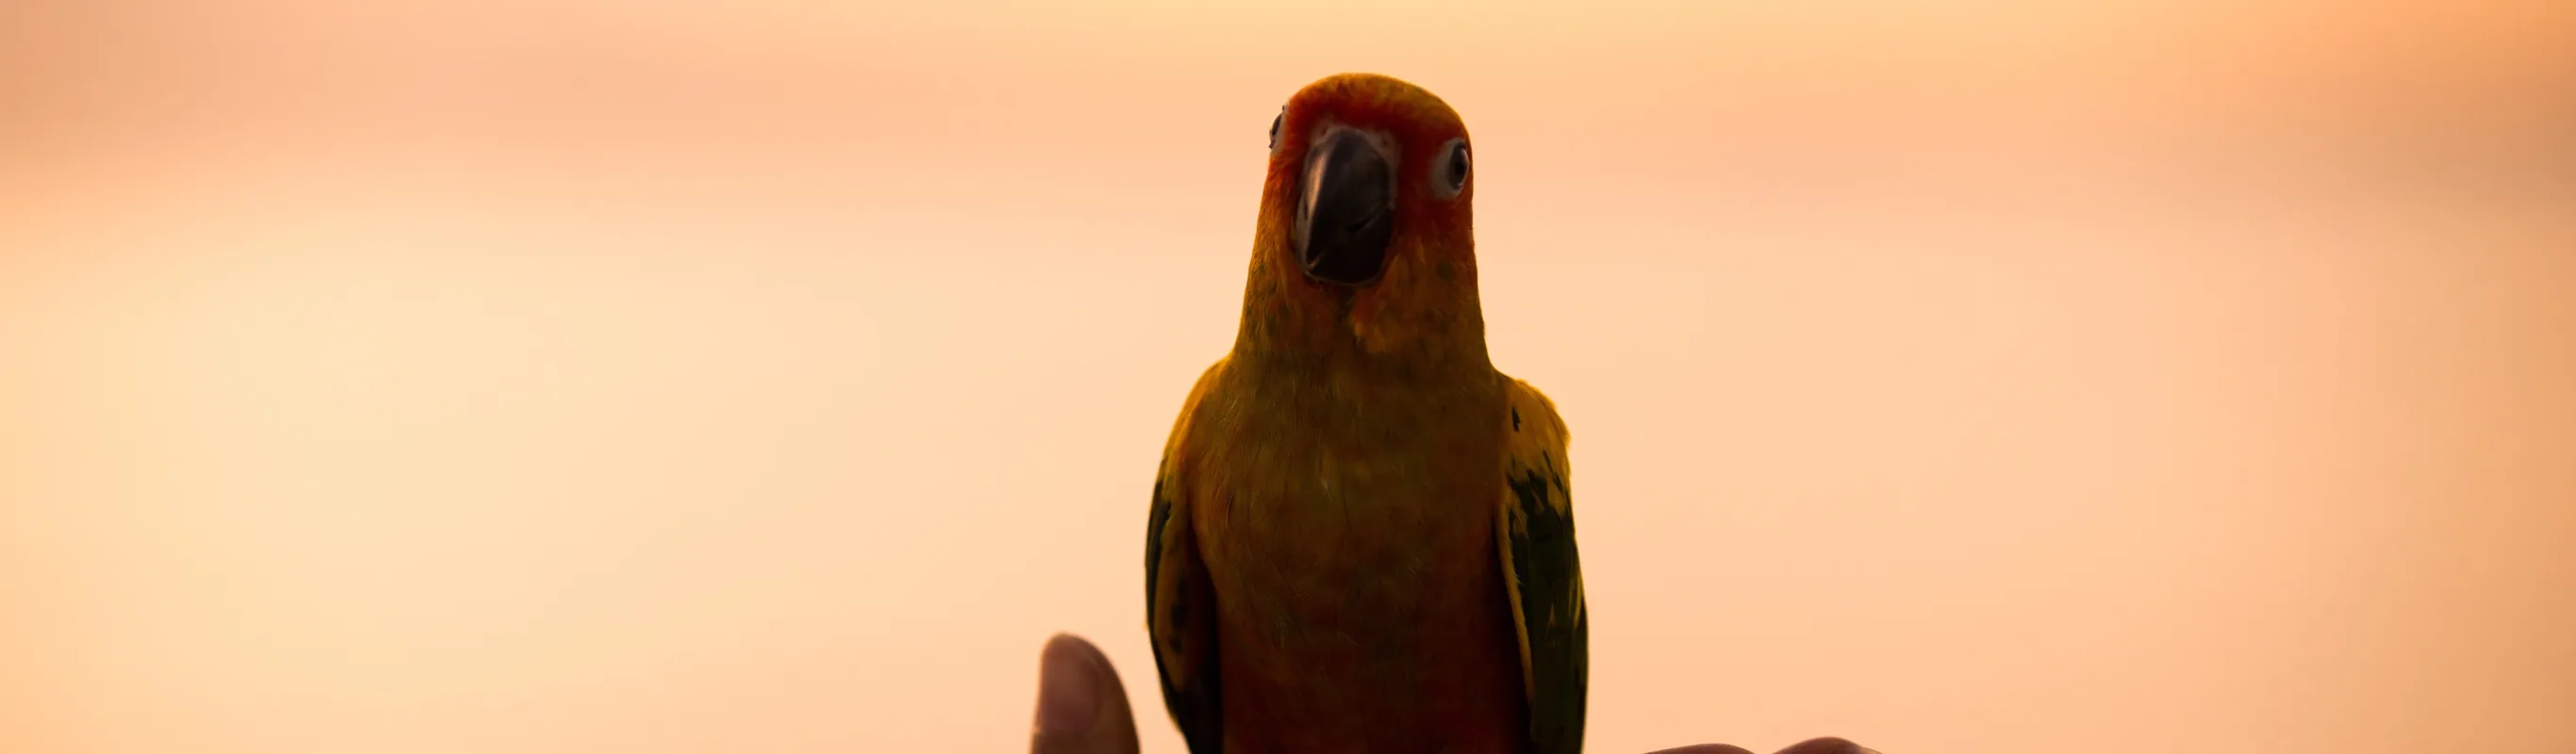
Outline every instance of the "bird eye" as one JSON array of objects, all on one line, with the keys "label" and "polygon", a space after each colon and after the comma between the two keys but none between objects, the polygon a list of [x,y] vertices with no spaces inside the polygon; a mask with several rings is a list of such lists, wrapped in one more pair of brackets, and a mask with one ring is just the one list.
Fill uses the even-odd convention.
[{"label": "bird eye", "polygon": [[1436,192],[1443,198],[1451,198],[1462,192],[1470,175],[1471,167],[1469,152],[1463,138],[1451,140],[1443,151],[1443,156],[1434,172]]},{"label": "bird eye", "polygon": [[1280,132],[1284,122],[1285,107],[1283,107],[1280,113],[1275,117],[1270,129],[1270,149],[1274,151],[1278,148]]}]

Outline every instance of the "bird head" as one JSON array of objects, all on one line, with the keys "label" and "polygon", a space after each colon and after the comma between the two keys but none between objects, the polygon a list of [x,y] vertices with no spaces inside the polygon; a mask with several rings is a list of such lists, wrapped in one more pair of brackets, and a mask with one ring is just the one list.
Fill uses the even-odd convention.
[{"label": "bird head", "polygon": [[1238,349],[1317,355],[1485,363],[1471,219],[1474,186],[1470,141],[1462,120],[1443,100],[1416,85],[1378,74],[1349,73],[1317,80],[1293,94],[1274,120]]}]

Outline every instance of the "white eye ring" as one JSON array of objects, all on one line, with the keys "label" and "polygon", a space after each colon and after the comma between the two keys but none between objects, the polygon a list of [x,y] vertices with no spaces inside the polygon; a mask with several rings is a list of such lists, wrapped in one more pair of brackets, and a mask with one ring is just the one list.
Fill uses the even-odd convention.
[{"label": "white eye ring", "polygon": [[1468,148],[1463,137],[1451,139],[1441,150],[1430,172],[1430,181],[1433,194],[1440,199],[1451,199],[1463,192],[1471,175],[1471,162]]}]

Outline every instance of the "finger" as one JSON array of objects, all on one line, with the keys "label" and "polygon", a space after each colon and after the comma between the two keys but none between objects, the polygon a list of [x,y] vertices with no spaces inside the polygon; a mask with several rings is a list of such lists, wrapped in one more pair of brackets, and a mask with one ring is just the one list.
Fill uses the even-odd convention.
[{"label": "finger", "polygon": [[1120,680],[1105,656],[1092,644],[1072,634],[1057,634],[1048,641],[1041,655],[1039,691],[1031,741],[1031,754],[1137,754],[1139,747],[1133,717]]},{"label": "finger", "polygon": [[1782,750],[1777,754],[1878,754],[1878,752],[1861,746],[1848,740],[1836,737],[1823,737],[1800,742]]},{"label": "finger", "polygon": [[1730,745],[1720,744],[1702,744],[1654,751],[1648,754],[1753,754],[1749,750]]}]

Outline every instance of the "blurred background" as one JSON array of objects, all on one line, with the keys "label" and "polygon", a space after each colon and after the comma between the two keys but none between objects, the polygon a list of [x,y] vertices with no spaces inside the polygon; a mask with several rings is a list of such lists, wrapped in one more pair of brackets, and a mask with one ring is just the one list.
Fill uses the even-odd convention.
[{"label": "blurred background", "polygon": [[1476,134],[1482,291],[1496,364],[1549,390],[1574,428],[1585,564],[1594,609],[1591,752],[1726,741],[1762,751],[1834,734],[1892,753],[2568,751],[2576,732],[2576,241],[2576,3],[1739,2],[1219,3],[407,2],[101,0],[0,5],[0,752],[1007,752],[1024,748],[1042,640],[1062,629],[1098,640],[1127,679],[1149,753],[1181,750],[1157,697],[1143,630],[1141,551],[1149,477],[1185,389],[1231,341],[1270,120],[1290,92],[1335,71],[1384,71],[1441,93]]}]

